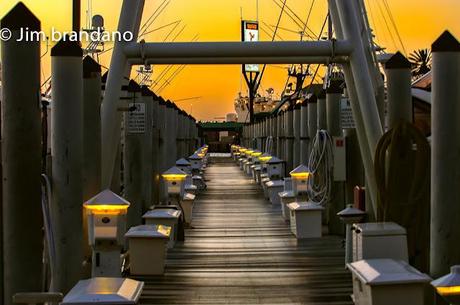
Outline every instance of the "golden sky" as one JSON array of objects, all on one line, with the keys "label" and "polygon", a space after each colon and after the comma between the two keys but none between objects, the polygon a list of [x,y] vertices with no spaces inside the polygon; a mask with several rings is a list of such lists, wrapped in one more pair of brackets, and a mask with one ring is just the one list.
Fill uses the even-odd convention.
[{"label": "golden sky", "polygon": [[[418,48],[429,48],[431,44],[444,29],[448,29],[460,39],[460,26],[458,15],[460,8],[460,0],[365,0],[370,21],[375,31],[377,43],[391,51],[402,49],[392,22],[396,24],[405,49],[410,52]],[[181,21],[174,34],[185,25],[185,29],[176,41],[190,41],[195,35],[199,35],[199,41],[240,41],[240,19],[242,11],[244,19],[256,19],[256,0],[170,0],[169,4],[161,15],[153,24],[151,30],[177,20]],[[191,97],[201,97],[197,100],[177,102],[179,106],[190,112],[198,119],[211,120],[233,111],[233,101],[240,89],[246,90],[241,78],[241,66],[187,66],[160,94],[167,99],[181,99]],[[42,21],[42,29],[48,32],[52,26],[61,31],[69,31],[71,27],[71,0],[25,0],[23,1]],[[107,30],[116,30],[122,0],[92,0],[92,13],[104,15]],[[268,32],[277,21],[280,9],[275,3],[284,0],[259,0],[259,16],[262,27]],[[262,90],[273,87],[279,95],[286,81],[286,71],[282,65],[274,65],[267,68],[262,84]],[[299,26],[285,14],[281,19],[280,26],[284,29],[277,32],[282,40],[298,40],[300,34],[292,33],[301,31]],[[309,26],[316,34],[319,30],[326,14],[326,0],[316,0],[311,15]],[[302,20],[306,20],[312,0],[287,0],[287,4]],[[148,18],[163,0],[145,0],[144,21]],[[163,41],[172,27],[154,32],[145,38],[150,41]],[[0,0],[0,16],[2,16],[19,1],[13,0]],[[49,77],[49,52],[43,59],[43,78]],[[86,17],[87,1],[83,0],[82,19],[85,24]],[[109,52],[101,60],[101,65],[108,66]],[[270,36],[262,30],[260,40],[271,40]],[[164,67],[154,67],[154,74],[159,75]],[[388,13],[386,7],[390,8],[392,19]],[[47,49],[43,44],[42,53]]]}]

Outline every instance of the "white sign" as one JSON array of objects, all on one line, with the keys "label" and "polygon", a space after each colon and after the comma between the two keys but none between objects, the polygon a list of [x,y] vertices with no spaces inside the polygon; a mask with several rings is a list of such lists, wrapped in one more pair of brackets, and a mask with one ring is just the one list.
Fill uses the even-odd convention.
[{"label": "white sign", "polygon": [[140,134],[145,133],[146,127],[146,126],[145,103],[129,103],[129,112],[127,112],[127,120],[126,124],[127,132],[130,134]]},{"label": "white sign", "polygon": [[351,105],[349,100],[345,98],[341,100],[341,128],[344,129],[351,129],[355,128],[355,124],[352,111]]},{"label": "white sign", "polygon": [[[255,42],[259,41],[259,27],[257,22],[251,21],[242,21],[242,36],[244,42]],[[243,69],[247,72],[259,72],[259,65],[257,64],[246,64]]]}]

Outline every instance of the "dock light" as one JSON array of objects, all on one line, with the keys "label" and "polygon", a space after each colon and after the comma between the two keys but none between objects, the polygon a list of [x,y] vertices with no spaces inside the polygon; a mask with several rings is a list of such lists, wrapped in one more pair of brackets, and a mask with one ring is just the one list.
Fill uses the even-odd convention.
[{"label": "dock light", "polygon": [[177,167],[172,167],[162,174],[163,179],[167,182],[166,183],[167,191],[168,195],[183,195],[184,191],[185,182],[187,175],[186,173]]},{"label": "dock light", "polygon": [[182,158],[176,161],[176,167],[177,167],[184,172],[188,174],[192,173],[191,172],[191,163],[187,160],[184,158]]},{"label": "dock light", "polygon": [[265,163],[269,161],[272,157],[272,156],[266,153],[262,154],[259,158],[259,159],[261,163]]},{"label": "dock light", "polygon": [[198,172],[201,170],[202,166],[202,157],[196,153],[194,153],[194,154],[188,157],[188,161],[189,160],[191,164],[192,172]]},{"label": "dock light", "polygon": [[302,164],[290,172],[290,175],[292,179],[292,184],[293,188],[292,189],[296,195],[302,194],[306,194],[308,191],[308,181],[312,175],[309,168],[306,166]]},{"label": "dock light", "polygon": [[269,161],[266,162],[267,166],[267,170],[268,178],[270,178],[270,180],[278,180],[284,177],[284,161],[276,157],[272,157]]},{"label": "dock light", "polygon": [[124,235],[126,231],[126,218],[127,210],[130,205],[129,202],[109,190],[105,190],[83,204],[88,217],[88,230],[89,244],[93,247],[92,270],[92,276],[121,276],[121,267],[120,252],[124,244]]},{"label": "dock light", "polygon": [[431,282],[431,285],[435,288],[436,292],[452,305],[460,304],[460,265],[456,265],[451,267],[451,273],[444,276]]},{"label": "dock light", "polygon": [[353,261],[352,256],[353,249],[352,242],[352,224],[358,223],[362,221],[367,213],[359,209],[355,208],[350,204],[343,210],[337,213],[337,215],[346,225],[346,237],[345,241],[346,245],[345,260],[345,264],[351,263]]}]

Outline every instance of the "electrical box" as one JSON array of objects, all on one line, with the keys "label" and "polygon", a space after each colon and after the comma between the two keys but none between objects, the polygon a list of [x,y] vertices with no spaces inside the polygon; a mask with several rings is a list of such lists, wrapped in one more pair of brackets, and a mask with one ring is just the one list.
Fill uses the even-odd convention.
[{"label": "electrical box", "polygon": [[129,243],[130,259],[130,273],[134,275],[159,275],[164,273],[165,260],[166,256],[166,245],[170,237],[171,231],[171,227],[159,225],[140,225],[142,226],[131,227],[125,235]]},{"label": "electrical box", "polygon": [[406,262],[398,260],[388,259],[370,259],[356,262],[347,265],[353,276],[353,296],[355,305],[424,305],[425,286],[432,280],[428,275],[421,273]]},{"label": "electrical box", "polygon": [[272,157],[267,163],[267,171],[268,177],[272,180],[280,179],[284,177],[284,161],[279,159],[275,157]]},{"label": "electrical box", "polygon": [[321,206],[314,202],[294,202],[287,205],[290,212],[290,225],[291,231],[298,239],[311,238],[317,238],[322,237],[322,213],[325,208]]},{"label": "electrical box", "polygon": [[333,145],[333,171],[334,181],[340,182],[341,181],[346,181],[346,141],[345,137],[332,137]]},{"label": "electrical box", "polygon": [[382,222],[378,223],[362,223],[353,225],[353,261],[357,261],[365,259],[385,258],[408,261],[408,252],[406,230],[397,224],[392,222]]},{"label": "electrical box", "polygon": [[130,305],[138,304],[144,286],[143,282],[136,281],[131,279],[123,278],[98,277],[79,281],[66,295],[63,300],[62,305],[76,305],[107,304]]}]

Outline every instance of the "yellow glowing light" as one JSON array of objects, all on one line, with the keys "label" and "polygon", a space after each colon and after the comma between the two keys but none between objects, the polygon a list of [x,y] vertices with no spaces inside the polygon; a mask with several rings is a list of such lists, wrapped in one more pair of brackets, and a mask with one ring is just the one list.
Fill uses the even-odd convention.
[{"label": "yellow glowing light", "polygon": [[159,225],[157,231],[158,229],[158,232],[163,234],[167,236],[170,236],[171,232],[171,227],[162,225]]},{"label": "yellow glowing light", "polygon": [[244,153],[247,155],[251,155],[254,151],[252,150],[248,150]]},{"label": "yellow glowing light", "polygon": [[262,155],[262,152],[253,152],[252,155],[254,157],[258,157]]},{"label": "yellow glowing light", "polygon": [[272,156],[266,156],[264,157],[259,157],[259,159],[260,161],[265,163],[266,162],[267,162],[272,159]]},{"label": "yellow glowing light", "polygon": [[165,180],[170,181],[172,181],[185,180],[187,175],[185,174],[163,174],[162,176]]},{"label": "yellow glowing light", "polygon": [[303,172],[301,173],[292,173],[290,174],[292,178],[299,179],[308,179],[310,177],[311,173],[307,172]]},{"label": "yellow glowing light", "polygon": [[87,210],[92,212],[94,214],[99,214],[97,215],[103,214],[107,214],[114,215],[119,214],[123,212],[127,213],[126,212],[128,208],[128,205],[109,205],[105,204],[97,205],[88,205],[84,204],[84,206]]},{"label": "yellow glowing light", "polygon": [[240,153],[244,153],[249,149],[243,148],[241,148],[239,149]]},{"label": "yellow glowing light", "polygon": [[450,287],[436,287],[436,289],[439,295],[443,296],[447,296],[460,295],[460,286],[454,286]]}]

